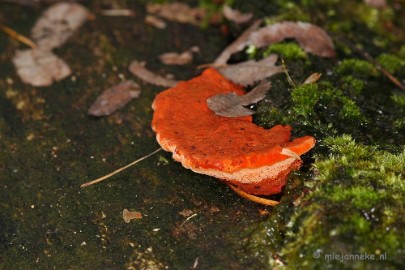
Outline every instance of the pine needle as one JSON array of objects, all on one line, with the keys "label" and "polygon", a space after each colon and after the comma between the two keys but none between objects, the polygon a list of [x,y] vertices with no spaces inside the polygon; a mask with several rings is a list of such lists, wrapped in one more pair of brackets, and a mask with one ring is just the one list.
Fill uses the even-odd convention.
[{"label": "pine needle", "polygon": [[291,86],[295,88],[296,86],[296,85],[290,76],[288,72],[287,68],[285,64],[284,59],[281,59],[282,63],[282,68],[287,77],[287,80]]},{"label": "pine needle", "polygon": [[227,184],[232,190],[240,196],[248,200],[264,205],[271,206],[275,206],[279,204],[279,203],[280,202],[268,199],[267,199],[253,195],[247,193],[239,189],[233,185],[231,184]]},{"label": "pine needle", "polygon": [[24,44],[25,44],[34,49],[38,48],[37,43],[36,45],[33,41],[26,37],[18,33],[14,30],[11,28],[0,23],[0,30],[1,30],[12,38],[13,38],[19,41]]},{"label": "pine needle", "polygon": [[159,148],[151,153],[136,160],[114,171],[108,174],[96,179],[89,182],[85,183],[80,186],[81,188],[89,186],[100,182],[109,178],[114,175],[119,173],[124,170],[125,170],[130,167],[147,158],[162,150],[162,148]]}]

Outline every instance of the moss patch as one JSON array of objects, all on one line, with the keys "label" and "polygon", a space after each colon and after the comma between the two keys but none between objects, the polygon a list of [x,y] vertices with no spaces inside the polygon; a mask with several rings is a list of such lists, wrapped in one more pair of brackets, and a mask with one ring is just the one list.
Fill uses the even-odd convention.
[{"label": "moss patch", "polygon": [[[329,151],[328,155],[318,155],[313,166],[317,172],[314,178],[315,185],[311,187],[311,191],[289,217],[276,226],[269,219],[265,230],[257,230],[254,239],[261,238],[269,244],[276,246],[282,242],[282,248],[274,253],[269,252],[271,256],[280,256],[281,260],[287,263],[287,267],[293,265],[304,265],[316,267],[349,267],[353,262],[349,260],[345,261],[330,260],[329,254],[368,254],[379,258],[380,254],[387,254],[386,258],[377,261],[363,260],[354,261],[356,266],[362,268],[375,263],[377,268],[382,267],[393,268],[404,263],[405,236],[399,232],[405,224],[404,214],[405,186],[404,181],[405,169],[405,148],[400,152],[394,154],[369,146],[356,143],[349,135],[327,138],[324,142]],[[283,236],[276,239],[268,237],[269,230]],[[274,260],[272,266],[279,266]]]},{"label": "moss patch", "polygon": [[267,56],[274,53],[279,55],[283,58],[290,60],[299,59],[307,59],[307,55],[306,53],[298,44],[294,43],[278,43],[276,44],[271,45],[264,51],[264,56]]}]

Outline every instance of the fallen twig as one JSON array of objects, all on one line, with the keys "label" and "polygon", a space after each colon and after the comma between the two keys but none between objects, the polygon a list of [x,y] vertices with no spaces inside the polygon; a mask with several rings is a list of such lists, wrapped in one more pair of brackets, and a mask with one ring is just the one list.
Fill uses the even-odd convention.
[{"label": "fallen twig", "polygon": [[239,189],[233,185],[232,184],[228,184],[229,187],[236,193],[240,196],[246,199],[254,202],[257,203],[269,206],[275,206],[279,204],[279,202],[277,201],[272,200],[249,194]]},{"label": "fallen twig", "polygon": [[1,30],[12,38],[17,40],[22,43],[34,49],[38,48],[38,45],[34,42],[28,38],[18,33],[14,30],[11,28],[0,23],[0,30]]},{"label": "fallen twig", "polygon": [[162,148],[159,148],[151,153],[136,160],[108,174],[94,180],[85,183],[80,186],[81,188],[89,186],[100,182],[109,178],[114,175],[119,173],[124,170],[130,167],[147,158],[162,150]]},{"label": "fallen twig", "polygon": [[380,71],[393,83],[402,90],[404,90],[405,92],[405,86],[394,76],[388,71],[379,64],[369,53],[354,45],[353,43],[346,39],[341,37],[334,37],[336,40],[344,44],[350,48],[351,49],[357,52],[365,59],[370,62]]}]

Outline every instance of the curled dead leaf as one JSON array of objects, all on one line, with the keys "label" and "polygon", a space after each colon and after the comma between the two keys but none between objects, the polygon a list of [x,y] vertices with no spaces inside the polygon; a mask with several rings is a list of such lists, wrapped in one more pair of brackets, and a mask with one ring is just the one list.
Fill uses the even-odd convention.
[{"label": "curled dead leaf", "polygon": [[193,59],[193,52],[195,52],[199,51],[199,47],[192,47],[192,48],[182,53],[171,52],[165,53],[159,56],[160,61],[165,64],[168,65],[183,65],[191,63]]},{"label": "curled dead leaf", "polygon": [[39,87],[44,86],[49,86],[55,81],[59,81],[65,78],[71,74],[71,71],[68,65],[61,59],[50,51],[41,49],[29,49],[27,50],[19,50],[13,58],[13,63],[16,69],[18,74],[23,82]]},{"label": "curled dead leaf", "polygon": [[86,21],[88,14],[88,10],[81,5],[76,3],[61,2],[53,5],[43,12],[41,16],[37,21],[31,31],[31,36],[40,48],[50,50],[59,47],[66,42],[66,40]]},{"label": "curled dead leaf", "polygon": [[206,15],[205,9],[198,7],[192,8],[186,4],[177,2],[161,4],[147,4],[147,12],[166,19],[172,21],[183,23],[187,23],[196,25],[200,25]]},{"label": "curled dead leaf", "polygon": [[106,9],[101,11],[100,14],[106,16],[111,16],[115,17],[116,16],[133,17],[135,16],[135,12],[129,9]]},{"label": "curled dead leaf", "polygon": [[155,16],[151,15],[147,15],[145,18],[145,23],[149,24],[150,25],[156,27],[154,28],[163,29],[167,27],[166,22],[162,20]]},{"label": "curled dead leaf", "polygon": [[335,57],[335,52],[333,42],[327,33],[321,27],[305,22],[294,22],[286,21],[266,26],[261,28],[250,35],[250,40],[248,43],[259,48],[275,43],[276,43],[288,38],[295,38],[302,48],[306,51],[322,57]]},{"label": "curled dead leaf", "polygon": [[140,62],[136,60],[132,61],[129,67],[129,71],[136,76],[142,80],[148,83],[160,86],[169,87],[171,87],[177,84],[177,81],[160,76],[145,68],[146,62]]},{"label": "curled dead leaf", "polygon": [[276,66],[275,64],[277,60],[277,55],[271,55],[259,61],[250,60],[236,64],[219,67],[218,71],[228,79],[238,84],[246,86],[247,85],[251,85],[256,82],[260,81],[264,79],[272,76],[275,74],[283,72],[282,66]]},{"label": "curled dead leaf", "polygon": [[106,90],[100,95],[88,110],[88,114],[99,117],[109,115],[111,114],[120,108],[124,107],[125,105],[133,99],[138,97],[141,92],[138,84],[132,81],[125,81]]},{"label": "curled dead leaf", "polygon": [[240,24],[247,22],[252,19],[253,15],[254,14],[250,13],[244,14],[237,10],[232,9],[230,6],[226,5],[224,5],[223,10],[223,14],[225,18],[235,23]]},{"label": "curled dead leaf", "polygon": [[314,73],[310,75],[303,83],[304,84],[309,84],[314,83],[318,81],[322,75],[321,73]]},{"label": "curled dead leaf", "polygon": [[254,114],[254,111],[243,107],[251,104],[256,103],[264,98],[267,92],[271,86],[270,82],[266,81],[262,81],[248,93],[244,95],[238,95],[233,92],[224,94],[221,93],[213,96],[207,99],[208,108],[212,110],[217,115],[229,117],[237,117],[246,116]]},{"label": "curled dead leaf", "polygon": [[229,59],[231,55],[242,50],[248,45],[250,37],[251,34],[258,29],[262,21],[263,20],[257,20],[238,37],[238,38],[222,51],[222,53],[218,56],[214,62],[215,65],[219,65],[226,64]]},{"label": "curled dead leaf", "polygon": [[387,7],[387,3],[386,0],[364,0],[364,3],[375,8],[383,8]]}]

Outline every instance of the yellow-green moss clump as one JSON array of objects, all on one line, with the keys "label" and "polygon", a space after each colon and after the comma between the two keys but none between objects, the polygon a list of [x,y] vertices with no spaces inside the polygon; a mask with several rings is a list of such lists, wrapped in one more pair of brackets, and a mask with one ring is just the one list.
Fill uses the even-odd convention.
[{"label": "yellow-green moss clump", "polygon": [[336,72],[341,75],[349,75],[353,74],[357,76],[366,77],[375,76],[379,75],[377,70],[372,63],[359,59],[355,59],[351,58],[353,59],[346,59],[340,62],[339,66],[336,68]]},{"label": "yellow-green moss clump", "polygon": [[[357,143],[348,135],[327,138],[322,142],[329,150],[329,154],[318,154],[314,166],[316,173],[314,181],[307,186],[313,190],[303,199],[298,207],[280,208],[275,211],[283,211],[288,218],[278,219],[275,225],[270,219],[266,225],[256,232],[253,239],[257,240],[261,237],[263,242],[273,247],[282,244],[280,250],[267,250],[272,258],[276,256],[288,266],[310,266],[315,269],[338,268],[363,269],[372,264],[377,269],[395,269],[396,266],[404,264],[405,252],[405,235],[401,233],[405,224],[405,210],[403,202],[405,201],[405,148],[395,153],[380,150],[372,146],[367,146]],[[366,260],[330,260],[330,254],[349,255],[363,255],[372,256],[379,259],[374,261]],[[283,237],[276,239],[271,239],[268,235],[278,234]],[[274,258],[271,262],[273,267],[280,266]]]},{"label": "yellow-green moss clump", "polygon": [[283,58],[289,60],[303,59],[307,59],[307,55],[306,53],[298,44],[289,42],[290,43],[278,43],[270,45],[265,51],[263,56],[267,56],[274,53],[279,55]]},{"label": "yellow-green moss clump", "polygon": [[398,57],[394,55],[385,53],[383,54],[382,54],[377,57],[377,61],[381,64],[381,66],[391,73],[396,73],[402,71],[405,67],[405,60]]}]

